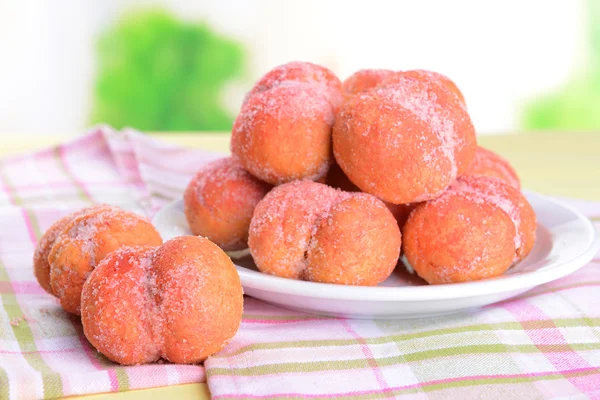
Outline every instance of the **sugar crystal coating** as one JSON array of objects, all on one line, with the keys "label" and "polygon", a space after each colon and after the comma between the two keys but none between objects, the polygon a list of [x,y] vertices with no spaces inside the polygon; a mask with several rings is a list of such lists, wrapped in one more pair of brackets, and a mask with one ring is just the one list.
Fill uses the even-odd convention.
[{"label": "sugar crystal coating", "polygon": [[531,206],[522,194],[516,189],[505,182],[497,178],[484,176],[463,176],[453,183],[450,190],[461,192],[470,197],[477,202],[486,202],[494,205],[506,213],[511,219],[515,227],[515,235],[514,240],[516,252],[514,256],[514,261],[519,261],[526,257],[533,247],[535,240],[536,220],[535,213]]},{"label": "sugar crystal coating", "polygon": [[125,211],[115,207],[106,207],[93,212],[77,216],[64,226],[53,245],[48,257],[50,268],[50,283],[54,294],[58,297],[62,307],[67,311],[74,314],[80,314],[80,297],[83,284],[91,272],[106,255],[122,246],[133,245],[158,245],[163,242],[159,234],[148,219],[134,213]]},{"label": "sugar crystal coating", "polygon": [[516,189],[520,191],[520,181],[517,174],[508,161],[497,154],[480,146],[478,146],[476,150],[474,159],[469,168],[464,175],[483,176],[495,177],[504,181]]},{"label": "sugar crystal coating", "polygon": [[238,161],[228,157],[211,162],[199,170],[189,183],[184,194],[184,209],[187,221],[194,234],[206,237],[227,251],[241,250],[247,248],[248,230],[254,207],[271,188],[271,186],[259,180],[244,170]]},{"label": "sugar crystal coating", "polygon": [[[420,69],[415,70],[411,70],[407,71],[401,73],[402,75],[410,77],[423,78],[427,79],[436,80],[444,87],[449,91],[456,95],[459,99],[462,104],[465,105],[465,100],[464,96],[455,83],[451,79],[444,75],[440,73],[432,71]],[[382,83],[385,84],[385,82]]]},{"label": "sugar crystal coating", "polygon": [[289,278],[300,279],[306,266],[305,261],[305,254],[319,219],[321,215],[325,213],[336,203],[352,195],[330,188],[324,185],[307,181],[295,181],[274,188],[256,207],[250,226],[249,245],[253,257],[259,269],[264,272]]},{"label": "sugar crystal coating", "polygon": [[335,204],[322,216],[314,232],[306,254],[306,267],[303,278],[310,281],[351,285],[374,286],[388,278],[395,267],[399,256],[401,241],[401,235],[395,219],[383,202],[371,195],[363,193],[355,193],[350,197]]},{"label": "sugar crystal coating", "polygon": [[468,114],[455,95],[430,79],[400,76],[394,84],[357,94],[348,100],[337,117],[333,130],[333,144],[335,159],[350,180],[362,190],[393,204],[402,204],[424,201],[440,196],[455,179],[467,168],[473,159],[476,145],[474,129]]},{"label": "sugar crystal coating", "polygon": [[376,87],[381,84],[384,80],[392,75],[396,74],[396,72],[388,69],[362,69],[353,74],[343,82],[344,93],[348,96],[366,91]]},{"label": "sugar crystal coating", "polygon": [[175,363],[198,363],[222,349],[234,336],[240,324],[243,306],[243,295],[240,279],[231,261],[223,251],[210,241],[200,237],[184,236],[170,240],[160,247],[128,247],[119,249],[106,257],[92,273],[84,286],[82,296],[82,321],[86,337],[100,352],[112,360],[127,365],[143,364],[157,361],[162,358]]},{"label": "sugar crystal coating", "polygon": [[504,273],[514,262],[522,260],[531,250],[535,241],[536,220],[533,210],[525,198],[519,191],[497,178],[481,176],[462,176],[440,197],[417,206],[410,215],[403,230],[404,240],[403,250],[409,263],[420,276],[430,283],[449,283],[469,281],[493,277]]},{"label": "sugar crystal coating", "polygon": [[334,120],[334,112],[327,98],[316,84],[300,84],[292,82],[291,84],[280,85],[251,96],[243,106],[234,123],[231,142],[231,150],[235,159],[239,160],[243,168],[259,179],[272,184],[279,184],[298,179],[318,180],[325,176],[331,162],[331,130]]},{"label": "sugar crystal coating", "polygon": [[[401,240],[400,232],[393,216],[381,201],[367,194],[342,192],[322,184],[309,181],[295,181],[275,188],[257,205],[250,225],[249,244],[251,253],[260,271],[287,278],[311,280],[329,283],[360,285],[375,285],[389,276],[397,262]],[[337,262],[344,259],[352,264]]]},{"label": "sugar crystal coating", "polygon": [[342,85],[338,77],[330,70],[322,66],[307,62],[294,61],[275,67],[261,78],[247,95],[244,102],[256,94],[264,92],[278,86],[290,84],[307,83],[315,86],[324,94],[335,111],[340,107],[342,100]]},{"label": "sugar crystal coating", "polygon": [[66,225],[76,218],[80,216],[96,212],[103,209],[108,209],[112,207],[108,205],[103,204],[85,208],[65,216],[54,223],[44,234],[38,243],[34,252],[33,262],[34,268],[34,273],[38,282],[43,289],[50,294],[55,295],[50,283],[50,265],[48,261],[48,257],[51,250],[58,237]]},{"label": "sugar crystal coating", "polygon": [[82,321],[86,337],[97,350],[112,360],[124,364],[142,364],[157,361],[162,355],[164,325],[161,307],[161,299],[156,280],[156,274],[151,267],[156,248],[152,246],[120,248],[107,256],[92,273],[84,285],[82,292]]},{"label": "sugar crystal coating", "polygon": [[449,190],[439,198],[421,204],[411,213],[403,229],[403,249],[406,259],[417,274],[431,284],[444,284],[471,281],[494,277],[502,274],[510,267],[515,253],[515,227],[510,217],[496,205],[486,201],[482,202],[463,192]]}]

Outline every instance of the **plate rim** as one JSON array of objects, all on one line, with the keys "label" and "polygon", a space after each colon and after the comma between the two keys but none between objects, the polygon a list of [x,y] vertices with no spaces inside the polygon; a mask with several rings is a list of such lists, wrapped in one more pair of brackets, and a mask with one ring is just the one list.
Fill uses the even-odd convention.
[{"label": "plate rim", "polygon": [[[478,281],[459,283],[435,285],[390,287],[384,286],[357,286],[312,282],[290,279],[267,274],[245,268],[234,263],[244,287],[263,291],[302,297],[335,300],[390,302],[438,301],[448,299],[470,298],[526,289],[550,282],[570,274],[581,268],[589,262],[600,248],[600,235],[596,230],[591,220],[585,216],[577,209],[555,198],[535,192],[524,190],[524,194],[528,197],[533,196],[567,210],[576,216],[579,223],[583,224],[587,233],[587,247],[571,257],[545,270],[537,270],[510,276],[506,275],[501,279],[489,279]],[[182,202],[182,198],[166,203],[153,218],[153,222],[161,212]]]},{"label": "plate rim", "polygon": [[[597,236],[585,252],[546,271],[536,271],[503,278],[502,280],[487,280],[439,285],[407,286],[397,287],[377,286],[373,287],[341,285],[294,280],[261,273],[236,265],[242,281],[242,285],[259,290],[302,297],[318,298],[334,300],[389,302],[437,301],[448,299],[470,298],[514,291],[525,290],[559,279],[576,271],[589,262],[600,247],[600,237]],[[296,282],[309,284],[311,288],[323,288],[323,292],[317,294],[306,293],[306,284],[290,290],[290,282]],[[560,269],[559,267],[576,263],[577,267]],[[533,276],[537,276],[534,283],[525,278]],[[263,279],[271,281],[264,284],[255,281]],[[275,286],[280,282],[285,282],[285,288]],[[339,292],[347,290],[353,292],[345,294]],[[507,287],[516,281],[520,284]],[[493,284],[493,291],[488,287]]]}]

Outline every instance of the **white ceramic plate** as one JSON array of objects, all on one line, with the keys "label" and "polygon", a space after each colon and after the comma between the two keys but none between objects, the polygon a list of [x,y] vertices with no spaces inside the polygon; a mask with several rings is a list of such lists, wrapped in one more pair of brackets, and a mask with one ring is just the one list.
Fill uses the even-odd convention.
[{"label": "white ceramic plate", "polygon": [[[377,287],[361,287],[307,282],[276,277],[258,272],[249,256],[234,258],[246,294],[265,301],[287,308],[315,314],[356,318],[399,319],[439,315],[487,305],[518,295],[538,285],[552,281],[567,275],[582,267],[592,259],[600,247],[600,239],[591,222],[577,211],[551,198],[538,194],[527,192],[527,197],[536,212],[538,221],[536,244],[527,258],[499,277],[475,282],[443,285],[427,285],[415,275],[411,275],[400,265],[387,280]],[[178,236],[191,234],[184,215],[182,199],[168,205],[155,215],[153,222],[165,240]]]}]

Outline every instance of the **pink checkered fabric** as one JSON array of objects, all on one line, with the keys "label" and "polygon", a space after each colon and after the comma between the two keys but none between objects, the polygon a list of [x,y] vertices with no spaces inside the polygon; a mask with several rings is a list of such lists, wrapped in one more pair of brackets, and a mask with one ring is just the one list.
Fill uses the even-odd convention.
[{"label": "pink checkered fabric", "polygon": [[[56,300],[40,289],[32,273],[32,256],[37,240],[54,221],[72,211],[96,202],[109,203],[151,215],[164,204],[179,197],[197,167],[224,155],[187,149],[159,142],[133,131],[120,132],[98,127],[76,141],[36,153],[1,159],[0,165],[0,399],[53,398],[72,395],[131,390],[207,380],[214,399],[342,398],[351,399],[408,398],[600,398],[600,256],[581,270],[561,280],[538,287],[518,298],[478,310],[441,317],[401,321],[372,321],[317,317],[283,309],[246,297],[243,325],[230,345],[201,365],[158,364],[125,368],[111,362],[94,350],[84,337],[79,319],[62,311]],[[600,223],[600,203],[570,200],[571,204]]]}]

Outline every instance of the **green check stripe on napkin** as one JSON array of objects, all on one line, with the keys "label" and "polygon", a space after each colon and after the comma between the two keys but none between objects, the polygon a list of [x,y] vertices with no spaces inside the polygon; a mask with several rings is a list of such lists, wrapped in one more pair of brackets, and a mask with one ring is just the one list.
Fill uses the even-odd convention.
[{"label": "green check stripe on napkin", "polygon": [[[108,203],[150,214],[179,196],[198,167],[222,155],[163,144],[133,131],[118,132],[99,127],[74,142],[41,152],[0,160],[0,399],[31,399],[128,390],[206,381],[214,399],[276,399],[301,398],[366,399],[403,398],[418,399],[475,398],[496,399],[600,397],[600,256],[572,275],[538,287],[512,300],[471,311],[433,318],[391,321],[351,320],[308,315],[282,309],[246,296],[242,326],[233,341],[221,352],[200,365],[159,364],[131,367],[115,365],[92,348],[83,335],[80,320],[63,312],[56,301],[39,287],[33,276],[31,259],[35,245],[42,232],[61,216],[92,203]],[[574,206],[600,223],[600,203],[569,201]]]}]

